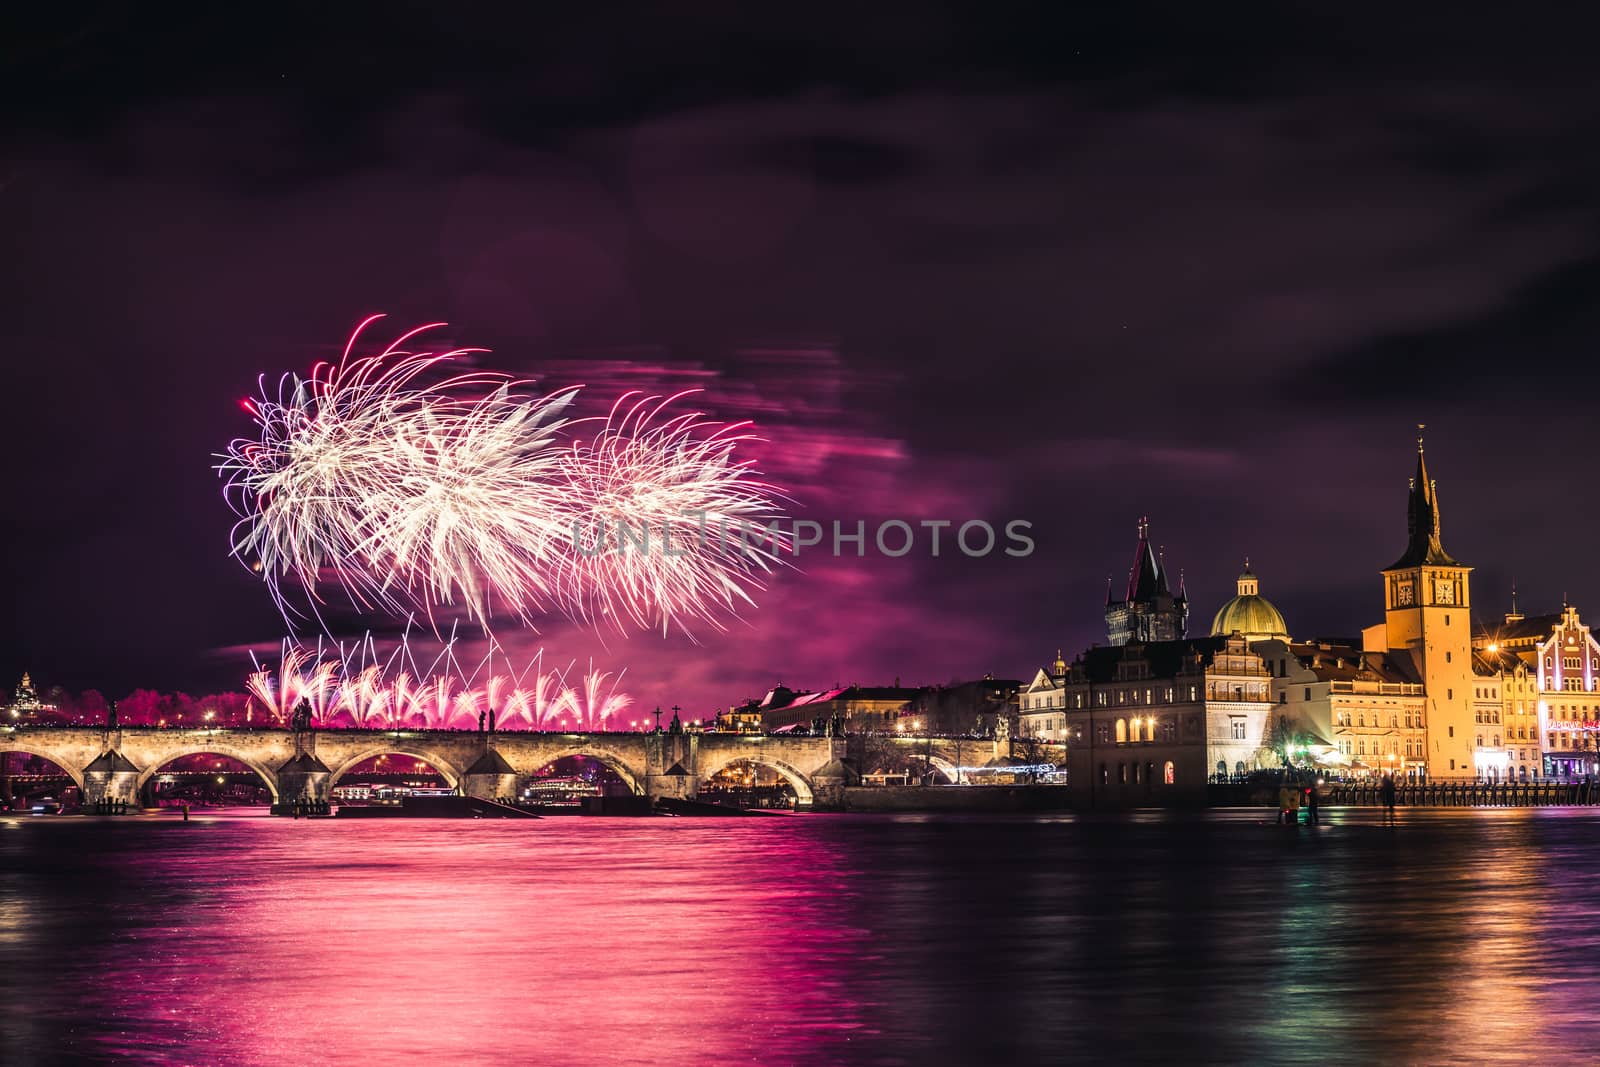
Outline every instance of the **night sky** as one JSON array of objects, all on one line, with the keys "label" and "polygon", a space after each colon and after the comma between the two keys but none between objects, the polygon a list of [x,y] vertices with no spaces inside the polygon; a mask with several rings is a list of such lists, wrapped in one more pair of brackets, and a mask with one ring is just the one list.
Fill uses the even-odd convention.
[{"label": "night sky", "polygon": [[[632,387],[701,385],[713,416],[755,419],[766,441],[757,458],[808,519],[1030,519],[1038,548],[1030,558],[800,559],[725,636],[605,638],[561,624],[500,634],[508,647],[618,671],[641,706],[679,702],[699,715],[767,689],[1014,676],[1101,639],[1106,576],[1125,578],[1141,513],[1188,587],[1202,632],[1248,556],[1296,637],[1354,634],[1381,612],[1377,572],[1402,550],[1416,423],[1424,421],[1449,552],[1472,565],[1476,620],[1497,621],[1515,579],[1524,611],[1555,610],[1563,597],[1600,616],[1592,395],[1600,375],[1600,113],[1589,29],[1544,20],[1528,5],[1507,21],[1450,9],[1410,21],[1296,4],[1124,8],[1126,20],[1061,4],[938,12],[927,6],[673,4],[671,17],[571,10],[509,21],[476,4],[397,4],[371,9],[289,4],[191,18],[106,5],[72,16],[34,5],[3,15],[0,192],[6,381],[0,686],[27,667],[42,684],[106,690],[237,688],[252,650],[273,650],[285,630],[259,579],[227,556],[230,523],[211,455],[253,428],[238,406],[261,375],[308,369],[372,311],[401,327],[447,319],[450,340],[494,349],[485,365],[553,382],[586,381],[596,402]],[[347,634],[391,624],[345,616]]]}]

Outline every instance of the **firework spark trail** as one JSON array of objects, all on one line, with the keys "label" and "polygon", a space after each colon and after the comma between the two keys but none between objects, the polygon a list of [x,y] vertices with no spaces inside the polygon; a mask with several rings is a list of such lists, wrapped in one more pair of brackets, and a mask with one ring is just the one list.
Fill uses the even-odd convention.
[{"label": "firework spark trail", "polygon": [[[331,575],[359,609],[433,618],[438,608],[457,603],[487,632],[496,609],[527,623],[554,610],[588,623],[667,630],[703,621],[721,627],[721,617],[749,604],[786,543],[761,523],[776,512],[775,491],[734,454],[751,437],[745,424],[722,426],[696,414],[663,415],[684,394],[663,398],[628,394],[600,421],[567,418],[579,388],[542,396],[523,393],[529,383],[496,373],[472,371],[434,381],[449,363],[482,349],[408,352],[400,347],[440,323],[413,329],[374,355],[355,356],[357,341],[376,315],[357,326],[338,364],[319,362],[305,379],[287,374],[271,396],[263,380],[260,399],[244,402],[259,428],[259,439],[236,439],[220,458],[226,498],[240,517],[232,537],[232,554],[258,567],[286,620],[309,614],[321,621],[318,583]],[[591,440],[566,443],[574,425],[600,422]],[[290,603],[289,585],[304,587],[309,601],[303,611]]]},{"label": "firework spark trail", "polygon": [[570,666],[566,671],[542,669],[542,651],[518,671],[487,676],[481,686],[462,676],[447,646],[431,666],[419,673],[407,650],[390,658],[387,667],[400,666],[390,682],[383,664],[317,659],[312,652],[285,641],[277,673],[261,665],[248,676],[246,687],[251,698],[279,723],[286,723],[302,701],[312,709],[314,723],[320,727],[456,729],[477,727],[479,713],[497,712],[497,728],[535,730],[561,727],[592,731],[624,729],[620,716],[634,701],[616,688],[623,675],[595,671],[592,664],[579,678]]},{"label": "firework spark trail", "polygon": [[719,427],[694,411],[656,420],[688,392],[662,398],[629,392],[618,400],[591,442],[575,444],[563,457],[562,471],[572,512],[574,546],[561,587],[564,607],[577,619],[666,631],[683,618],[702,619],[721,629],[720,612],[736,612],[741,603],[755,606],[748,590],[764,588],[761,579],[776,566],[787,540],[768,526],[777,489],[753,476],[749,462],[734,459],[738,445],[753,438],[744,422]]}]

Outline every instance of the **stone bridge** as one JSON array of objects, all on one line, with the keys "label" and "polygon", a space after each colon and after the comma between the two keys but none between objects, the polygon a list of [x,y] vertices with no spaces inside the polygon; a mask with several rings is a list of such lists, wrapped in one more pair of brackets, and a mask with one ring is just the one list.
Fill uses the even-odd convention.
[{"label": "stone bridge", "polygon": [[566,734],[562,733],[393,730],[175,729],[144,727],[12,727],[0,729],[0,752],[20,752],[51,759],[81,787],[86,804],[103,799],[137,803],[142,787],[166,764],[185,755],[215,754],[238,760],[257,774],[271,792],[275,805],[297,800],[327,801],[333,788],[353,767],[377,755],[401,754],[428,762],[452,787],[487,799],[514,795],[518,782],[558,759],[574,755],[594,758],[615,772],[634,793],[655,798],[694,798],[703,782],[732,763],[746,761],[774,769],[792,785],[801,807],[835,808],[857,773],[845,763],[845,739],[725,734],[619,733]]}]

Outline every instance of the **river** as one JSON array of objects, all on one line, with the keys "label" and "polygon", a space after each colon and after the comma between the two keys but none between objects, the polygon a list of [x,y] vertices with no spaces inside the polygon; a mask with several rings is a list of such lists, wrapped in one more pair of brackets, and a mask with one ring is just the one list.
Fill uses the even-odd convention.
[{"label": "river", "polygon": [[0,1063],[116,1060],[208,1064],[982,1064],[1117,1060],[1128,1062],[1593,1062],[1600,1051],[1600,813],[1593,809],[1403,811],[1399,828],[1382,828],[1375,812],[1325,810],[1321,828],[1279,829],[1256,811],[1080,817],[769,816],[740,819],[629,819],[297,821],[244,813],[111,819],[13,816],[0,819]]}]

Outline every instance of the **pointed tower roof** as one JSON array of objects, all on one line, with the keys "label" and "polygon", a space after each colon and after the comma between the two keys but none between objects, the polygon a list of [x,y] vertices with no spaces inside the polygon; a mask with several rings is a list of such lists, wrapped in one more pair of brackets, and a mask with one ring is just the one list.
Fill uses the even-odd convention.
[{"label": "pointed tower roof", "polygon": [[1138,524],[1139,538],[1134,561],[1130,571],[1125,601],[1147,601],[1166,591],[1166,585],[1157,556],[1149,538],[1149,525],[1147,517],[1141,517]]},{"label": "pointed tower roof", "polygon": [[1417,469],[1411,483],[1408,504],[1408,543],[1405,553],[1385,570],[1395,570],[1427,565],[1460,566],[1459,562],[1447,554],[1441,544],[1439,506],[1437,488],[1427,472],[1421,432],[1423,426],[1419,423],[1417,443]]}]

